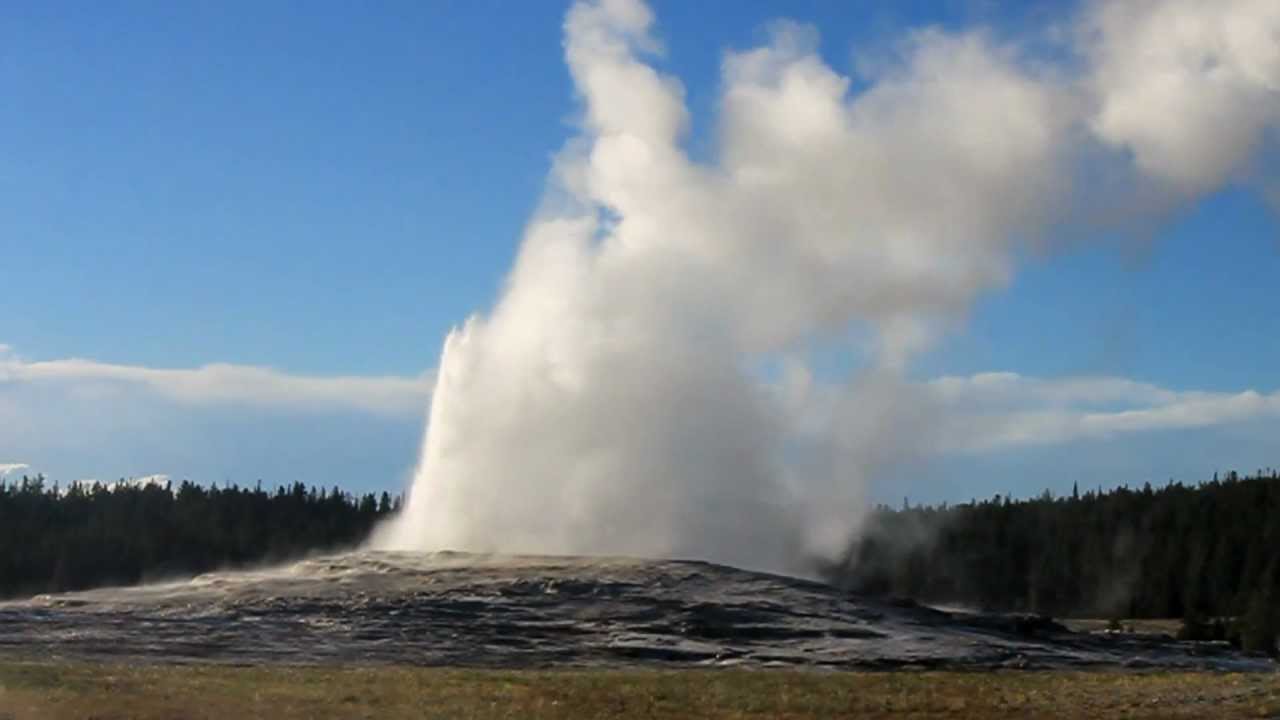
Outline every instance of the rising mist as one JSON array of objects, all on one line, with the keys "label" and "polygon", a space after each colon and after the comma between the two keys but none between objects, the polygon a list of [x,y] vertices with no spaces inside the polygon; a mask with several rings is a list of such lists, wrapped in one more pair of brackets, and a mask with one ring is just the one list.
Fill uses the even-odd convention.
[{"label": "rising mist", "polygon": [[[576,135],[557,156],[542,207],[529,223],[516,263],[495,306],[454,331],[445,342],[420,462],[405,510],[372,541],[383,548],[694,557],[789,572],[844,547],[864,513],[866,486],[882,468],[923,451],[948,433],[931,399],[903,375],[911,360],[961,323],[976,296],[1008,283],[1020,258],[1137,215],[1138,224],[1228,182],[1263,185],[1274,181],[1254,159],[1280,118],[1280,3],[1263,0],[1096,3],[1048,34],[1056,52],[1047,53],[983,29],[955,33],[923,28],[900,39],[893,55],[845,77],[819,58],[815,29],[789,22],[776,23],[767,46],[724,54],[715,157],[695,161],[684,148],[689,121],[680,81],[655,69],[662,52],[649,8],[635,0],[606,0],[574,4],[564,23],[564,54],[582,107]],[[843,378],[812,370],[816,353],[843,347],[857,359]]]}]

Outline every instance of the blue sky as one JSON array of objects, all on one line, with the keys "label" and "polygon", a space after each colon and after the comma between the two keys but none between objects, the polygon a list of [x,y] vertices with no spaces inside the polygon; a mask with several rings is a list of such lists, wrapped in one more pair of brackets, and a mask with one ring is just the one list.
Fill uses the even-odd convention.
[{"label": "blue sky", "polygon": [[[39,294],[43,301],[4,309],[4,341],[35,357],[87,356],[115,362],[187,366],[215,360],[270,364],[313,372],[417,372],[427,364],[447,328],[492,299],[540,193],[551,156],[571,133],[572,89],[560,55],[562,2],[388,3],[374,13],[346,3],[234,3],[179,9],[160,3],[129,3],[114,9],[33,4],[11,8],[1,39],[0,80],[10,101],[0,118],[0,133],[10,140],[0,170],[0,210],[15,272],[6,281],[10,297]],[[655,4],[668,46],[667,67],[685,79],[698,130],[713,123],[720,53],[759,42],[778,10],[767,2],[667,3]],[[975,3],[872,4],[856,11],[812,1],[789,9],[828,34],[824,49],[835,65],[847,67],[857,38],[881,45],[901,27],[992,18]]]},{"label": "blue sky", "polygon": [[[10,3],[0,14],[0,340],[20,363],[81,358],[113,366],[192,369],[214,363],[269,367],[286,375],[414,378],[431,371],[448,328],[492,302],[540,196],[552,156],[572,133],[573,90],[561,57],[561,2],[381,3],[371,9],[347,3]],[[1118,376],[1177,390],[1269,393],[1278,389],[1280,234],[1275,212],[1249,187],[1235,183],[1144,228],[1144,237],[1106,237],[1026,259],[1009,286],[981,297],[966,322],[911,367],[917,379],[1005,370],[1039,378]],[[152,399],[131,404],[128,419],[100,427],[101,413],[25,431],[0,425],[0,463],[25,463],[65,480],[163,472],[204,481],[341,482],[356,489],[399,488],[416,457],[422,414],[396,408],[261,408],[232,399],[206,404]],[[990,26],[996,34],[1036,37],[1073,11],[1072,3],[1011,4],[982,2],[834,3],[788,2],[787,15],[820,28],[823,58],[838,71],[849,72],[855,55],[883,53],[906,28]],[[682,78],[693,117],[692,155],[711,154],[721,53],[762,43],[776,3],[654,2],[666,54],[659,67]],[[1081,469],[1102,484],[1173,476],[1194,481],[1210,468],[1280,464],[1270,441],[1278,425],[1269,420],[1241,426],[1171,431],[1093,442]],[[957,498],[1067,486],[1079,445],[1058,445],[928,465],[916,496]],[[70,402],[72,411],[92,406],[74,393],[27,387],[0,372],[0,397],[22,408]]]}]

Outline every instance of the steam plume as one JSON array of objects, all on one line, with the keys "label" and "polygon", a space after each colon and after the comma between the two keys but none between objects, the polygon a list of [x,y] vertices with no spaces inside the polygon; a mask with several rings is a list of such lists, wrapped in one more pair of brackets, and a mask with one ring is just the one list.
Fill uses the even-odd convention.
[{"label": "steam plume", "polygon": [[[901,374],[909,360],[962,318],[976,295],[1008,282],[1018,254],[1069,222],[1081,199],[1074,179],[1105,170],[1135,177],[1134,192],[1164,193],[1186,201],[1250,170],[1250,159],[1276,124],[1280,55],[1280,5],[1265,0],[1140,2],[1096,5],[1080,19],[1070,62],[1049,64],[986,32],[917,31],[901,41],[899,59],[853,82],[821,61],[813,29],[779,23],[768,46],[725,55],[717,158],[697,163],[681,148],[688,122],[681,83],[645,61],[659,51],[650,10],[637,0],[602,0],[573,5],[564,24],[566,61],[582,104],[581,131],[558,156],[543,207],[531,222],[502,296],[488,315],[472,317],[446,340],[419,469],[404,514],[374,538],[383,547],[695,556],[754,567],[794,570],[807,554],[836,551],[857,525],[866,480],[882,464],[917,451],[906,439],[928,438],[930,404]],[[865,350],[868,360],[841,382],[814,381],[809,358],[833,345]]]}]

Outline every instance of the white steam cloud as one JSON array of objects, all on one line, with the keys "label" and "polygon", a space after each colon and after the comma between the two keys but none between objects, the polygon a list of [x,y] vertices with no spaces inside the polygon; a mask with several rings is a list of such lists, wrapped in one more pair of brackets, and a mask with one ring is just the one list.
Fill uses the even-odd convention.
[{"label": "white steam cloud", "polygon": [[[405,513],[374,539],[385,547],[695,556],[755,567],[795,570],[808,554],[832,552],[846,542],[863,507],[866,479],[884,464],[933,442],[955,449],[1027,441],[1018,434],[1123,432],[1128,424],[1189,422],[1188,418],[1275,398],[1155,400],[1138,416],[1075,414],[987,429],[992,441],[934,421],[934,410],[965,389],[959,380],[924,386],[905,381],[902,368],[943,330],[960,323],[976,295],[1008,282],[1019,253],[1062,231],[1082,200],[1078,179],[1106,169],[1135,177],[1134,190],[1189,199],[1251,171],[1250,158],[1276,124],[1280,6],[1270,1],[1104,3],[1088,9],[1071,62],[1051,64],[985,32],[918,31],[901,42],[899,59],[854,83],[820,60],[813,29],[779,23],[768,46],[725,55],[717,157],[695,162],[681,147],[688,123],[681,84],[645,61],[659,49],[649,8],[636,0],[603,0],[573,5],[565,22],[565,57],[582,103],[581,131],[557,159],[548,197],[529,227],[505,291],[490,314],[471,318],[445,342],[420,465]],[[815,383],[808,359],[817,350],[867,341],[872,360],[840,383]]]},{"label": "white steam cloud", "polygon": [[1098,103],[1097,114],[1088,121],[1101,139],[1130,150],[1139,168],[1188,196],[1210,190],[1248,167],[1267,130],[1280,122],[1280,4],[1271,0],[1133,0],[1129,2],[1100,2],[1087,21],[1091,36],[1087,50],[1095,71],[1090,81]]}]

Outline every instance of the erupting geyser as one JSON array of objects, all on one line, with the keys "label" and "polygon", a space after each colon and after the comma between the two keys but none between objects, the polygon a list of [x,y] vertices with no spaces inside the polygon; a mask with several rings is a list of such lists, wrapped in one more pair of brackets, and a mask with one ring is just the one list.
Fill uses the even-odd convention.
[{"label": "erupting geyser", "polygon": [[[381,548],[697,557],[757,568],[795,571],[806,556],[840,548],[857,525],[866,480],[881,464],[929,447],[934,426],[901,374],[908,360],[961,318],[976,294],[1007,282],[1019,253],[1079,230],[1135,208],[1169,208],[1228,181],[1267,182],[1266,168],[1250,165],[1280,115],[1280,3],[1264,0],[1175,0],[1087,4],[1054,62],[987,32],[918,31],[902,41],[897,58],[849,80],[821,61],[812,29],[780,22],[767,46],[725,55],[717,150],[710,161],[693,160],[681,147],[688,123],[681,84],[645,62],[660,53],[649,9],[637,0],[603,0],[574,5],[565,22],[565,57],[583,105],[579,133],[557,157],[546,201],[532,221],[502,297],[488,315],[473,317],[446,340],[419,469],[404,512],[372,541]],[[844,378],[814,377],[807,360],[832,345],[847,345],[865,359]],[[1110,207],[1090,206],[1104,193]]]}]

